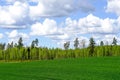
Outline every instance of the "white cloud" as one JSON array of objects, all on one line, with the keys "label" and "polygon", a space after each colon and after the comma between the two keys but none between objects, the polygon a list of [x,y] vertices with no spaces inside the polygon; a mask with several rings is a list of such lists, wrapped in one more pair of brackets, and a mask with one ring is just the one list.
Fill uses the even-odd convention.
[{"label": "white cloud", "polygon": [[34,35],[43,35],[48,36],[46,35],[50,35],[54,34],[52,35],[56,34],[57,30],[57,25],[56,21],[48,19],[45,19],[43,23],[39,23],[39,22],[36,23],[31,26],[31,31],[33,31],[29,34]]},{"label": "white cloud", "polygon": [[25,33],[18,32],[17,30],[14,30],[10,32],[6,32],[7,36],[8,36],[8,40],[10,40],[7,42],[11,42],[14,41],[12,42],[17,43],[18,40],[21,36],[23,39],[24,43],[26,43],[29,39],[29,35]]},{"label": "white cloud", "polygon": [[108,18],[102,19],[91,14],[86,17],[81,19],[79,19],[79,21],[78,25],[80,26],[78,26],[82,31],[86,31],[86,33],[91,33],[94,34],[92,33],[105,34],[109,34],[118,33],[120,29],[119,25],[120,21],[119,23],[119,18],[117,19],[112,19]]},{"label": "white cloud", "polygon": [[15,1],[24,2],[38,2],[40,0],[3,0],[6,1],[8,3],[14,3]]},{"label": "white cloud", "polygon": [[[77,3],[77,1],[71,0],[7,0],[5,0],[0,1],[1,2],[6,2],[6,4],[0,5],[0,27],[5,28],[18,28],[22,26],[28,26],[34,23],[35,22],[39,22],[40,18],[43,17],[57,17],[69,15],[74,12],[76,11],[80,11],[85,12],[93,11],[94,9],[91,4],[88,3],[87,0],[83,1],[79,0],[81,1]],[[80,5],[83,3],[85,5]],[[32,5],[33,4],[35,5]]]},{"label": "white cloud", "polygon": [[13,31],[9,33],[7,32],[9,38],[13,38],[18,37],[18,31],[17,30],[13,30]]},{"label": "white cloud", "polygon": [[107,19],[102,20],[101,24],[102,32],[100,33],[104,32],[102,33],[116,33],[118,31],[116,30],[120,28],[116,25],[114,25],[115,21],[115,20],[107,18]]},{"label": "white cloud", "polygon": [[103,19],[95,16],[91,14],[88,15],[88,16],[81,18],[78,20],[73,20],[70,18],[66,18],[66,19],[63,25],[65,26],[61,29],[58,29],[63,31],[61,32],[68,34],[70,38],[71,37],[76,37],[83,34],[91,34],[92,37],[92,34],[105,34],[103,35],[108,34],[115,34],[119,33],[120,29],[120,18],[116,19],[112,19],[108,18]]},{"label": "white cloud", "polygon": [[29,8],[27,4],[25,3],[23,3],[16,1],[15,2],[13,5],[4,6],[0,6],[0,25],[6,27],[7,26],[9,28],[13,28],[10,26],[23,26],[27,24],[29,20],[28,13],[29,15]]},{"label": "white cloud", "polygon": [[91,14],[89,14],[89,15],[83,18],[79,19],[78,23],[78,27],[81,31],[79,32],[84,34],[87,33],[92,33],[100,30],[101,24],[101,19]]},{"label": "white cloud", "polygon": [[29,36],[25,33],[18,32],[17,30],[13,30],[10,32],[6,32],[6,33],[8,36],[8,38],[15,38],[18,37],[16,38],[20,37],[25,38],[29,38]]},{"label": "white cloud", "polygon": [[0,33],[0,39],[3,38],[3,35],[4,34]]},{"label": "white cloud", "polygon": [[107,12],[116,13],[119,17],[120,15],[120,0],[107,0],[107,5],[106,10]]},{"label": "white cloud", "polygon": [[31,6],[30,9],[31,13],[30,11],[30,15],[32,15],[32,17],[42,17],[49,16],[47,17],[52,16],[62,16],[67,15],[74,11],[75,8],[73,4],[75,2],[72,0],[40,0],[36,6]]},{"label": "white cloud", "polygon": [[[94,9],[90,4],[88,5],[87,6],[88,2],[87,1],[83,1],[79,2],[79,3],[78,5],[77,1],[71,0],[40,0],[36,6],[30,6],[30,14],[32,18],[44,17],[57,16],[57,17],[61,16],[65,16],[70,14],[75,11],[80,10],[86,12],[93,11]],[[84,4],[83,3],[87,5],[82,5],[80,4]]]}]

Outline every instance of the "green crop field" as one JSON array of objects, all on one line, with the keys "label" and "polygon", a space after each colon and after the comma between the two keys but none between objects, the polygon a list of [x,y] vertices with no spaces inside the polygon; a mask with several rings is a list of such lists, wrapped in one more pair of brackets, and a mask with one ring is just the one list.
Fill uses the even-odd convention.
[{"label": "green crop field", "polygon": [[100,58],[93,57],[89,57],[91,58],[86,58],[68,59],[50,60],[39,61],[25,62],[0,62],[0,80],[119,80],[120,78],[120,57],[98,57]]}]

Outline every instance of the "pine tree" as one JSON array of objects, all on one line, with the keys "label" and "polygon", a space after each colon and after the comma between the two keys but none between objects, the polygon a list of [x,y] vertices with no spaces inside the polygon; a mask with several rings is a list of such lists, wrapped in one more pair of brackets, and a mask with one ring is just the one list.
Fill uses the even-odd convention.
[{"label": "pine tree", "polygon": [[100,46],[104,46],[104,42],[102,40],[100,43]]},{"label": "pine tree", "polygon": [[7,44],[7,49],[11,48],[10,43]]},{"label": "pine tree", "polygon": [[77,49],[79,44],[79,41],[77,37],[74,42],[74,46],[76,50]]},{"label": "pine tree", "polygon": [[90,51],[89,49],[89,55],[92,56],[93,56],[94,52],[95,44],[95,42],[93,38],[90,38],[89,43],[89,47]]},{"label": "pine tree", "polygon": [[36,39],[32,41],[31,46],[31,48],[35,48],[33,47],[38,46],[39,41],[38,41],[37,37]]},{"label": "pine tree", "polygon": [[117,45],[117,40],[114,36],[112,44],[115,45]]},{"label": "pine tree", "polygon": [[5,43],[0,43],[0,50],[4,50],[5,48]]},{"label": "pine tree", "polygon": [[37,47],[39,42],[37,38],[36,37],[35,42],[35,43]]},{"label": "pine tree", "polygon": [[69,48],[70,44],[69,40],[68,42],[64,43],[64,49],[67,50]]},{"label": "pine tree", "polygon": [[28,54],[28,59],[31,59],[30,52],[30,48],[28,46],[27,50]]},{"label": "pine tree", "polygon": [[34,48],[35,46],[35,41],[33,40],[31,44],[31,48]]},{"label": "pine tree", "polygon": [[14,47],[18,47],[17,42],[16,44],[15,42]]},{"label": "pine tree", "polygon": [[21,36],[18,41],[18,48],[24,47],[23,46],[23,42],[22,44],[23,41]]}]

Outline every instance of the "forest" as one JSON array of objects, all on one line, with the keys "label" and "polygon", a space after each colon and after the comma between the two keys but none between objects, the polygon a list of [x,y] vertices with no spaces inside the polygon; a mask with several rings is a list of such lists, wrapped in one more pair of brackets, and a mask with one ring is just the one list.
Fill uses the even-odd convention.
[{"label": "forest", "polygon": [[[109,56],[119,56],[120,54],[120,45],[117,45],[117,39],[115,38],[114,37],[111,45],[106,44],[105,45],[103,41],[100,42],[100,45],[96,45],[94,38],[91,37],[89,40],[89,44],[86,48],[85,45],[85,41],[82,41],[82,43],[80,43],[77,37],[74,41],[74,49],[70,49],[69,46],[70,46],[70,42],[68,42],[64,43],[64,49],[58,48],[52,48],[42,47],[38,47],[39,40],[37,39],[36,39],[31,42],[31,46],[27,47],[24,47],[23,40],[21,36],[18,41],[18,43],[14,43],[12,42],[7,44],[7,45],[4,43],[0,43],[0,60],[3,61],[15,61],[13,60],[17,61],[32,60],[50,60],[64,58],[73,58],[88,57],[92,57],[96,56],[94,57]],[[82,48],[79,48],[79,44],[82,44]]]}]

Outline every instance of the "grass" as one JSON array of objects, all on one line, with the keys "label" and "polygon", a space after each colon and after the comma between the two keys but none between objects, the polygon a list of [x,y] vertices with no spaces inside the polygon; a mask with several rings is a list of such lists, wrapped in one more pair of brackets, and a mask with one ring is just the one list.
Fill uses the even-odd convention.
[{"label": "grass", "polygon": [[49,60],[41,61],[26,62],[10,63],[0,62],[0,80],[119,80],[120,78],[120,57],[103,57],[97,58],[95,57],[91,58],[93,57],[89,58],[85,58],[69,59]]}]

